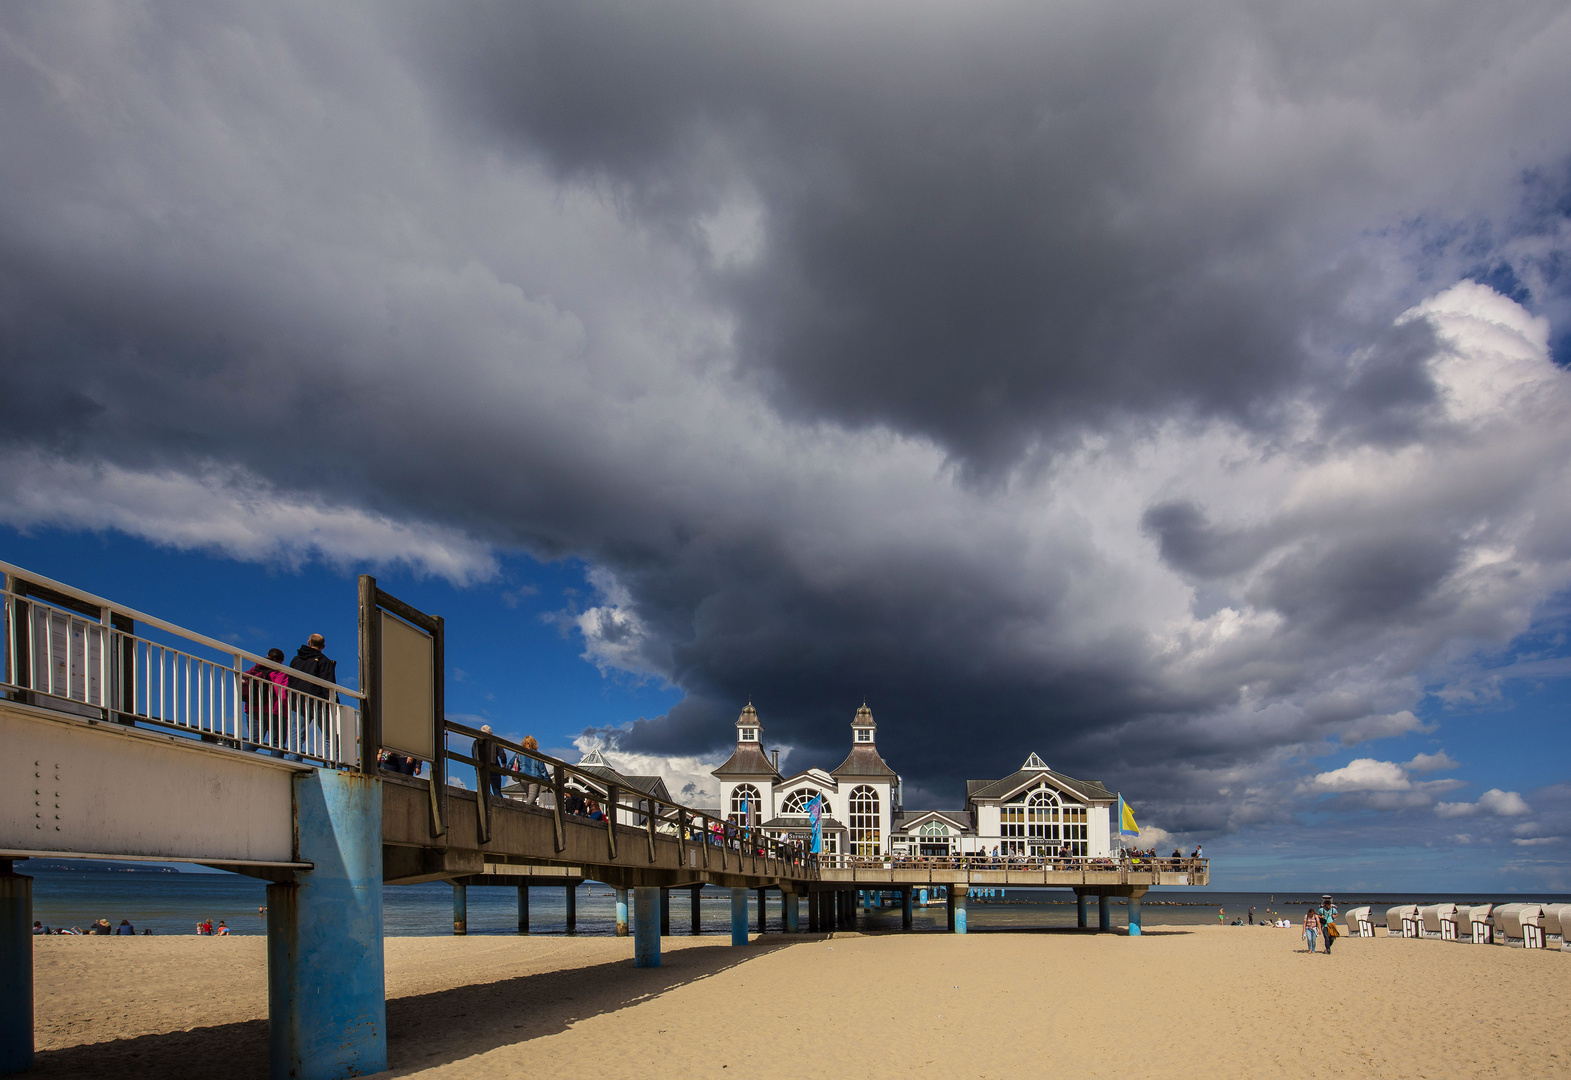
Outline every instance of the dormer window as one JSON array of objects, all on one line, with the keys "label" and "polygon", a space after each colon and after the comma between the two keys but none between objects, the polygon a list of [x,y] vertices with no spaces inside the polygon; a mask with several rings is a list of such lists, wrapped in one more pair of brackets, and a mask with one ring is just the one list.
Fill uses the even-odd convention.
[{"label": "dormer window", "polygon": [[868,729],[858,729],[856,732],[856,742],[861,743],[871,743],[873,740],[873,732]]},{"label": "dormer window", "polygon": [[758,741],[758,728],[740,728],[740,741],[745,742],[754,742]]}]

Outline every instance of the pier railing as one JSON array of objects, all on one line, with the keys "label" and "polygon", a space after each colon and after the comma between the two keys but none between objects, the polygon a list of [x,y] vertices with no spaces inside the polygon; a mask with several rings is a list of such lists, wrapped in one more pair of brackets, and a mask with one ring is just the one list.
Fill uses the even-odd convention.
[{"label": "pier railing", "polygon": [[125,725],[168,730],[226,746],[315,761],[330,766],[351,766],[357,759],[361,693],[1,561],[0,605],[4,610],[4,662],[0,677],[0,694],[8,700]]},{"label": "pier railing", "polygon": [[913,869],[978,871],[1024,870],[1081,873],[1204,873],[1209,869],[1206,858],[1127,856],[1046,856],[992,855],[977,853],[945,856],[917,856],[894,854],[886,856],[819,855],[820,865],[825,869],[869,869],[890,870]]},{"label": "pier railing", "polygon": [[[793,876],[816,877],[820,857],[811,853],[800,843],[773,838],[757,827],[740,825],[630,787],[502,737],[450,720],[443,722],[447,733],[471,740],[471,754],[446,746],[445,757],[476,769],[477,831],[480,844],[489,841],[491,810],[509,800],[509,795],[493,795],[490,787],[513,781],[523,785],[538,784],[551,803],[543,808],[553,812],[557,852],[566,849],[565,824],[569,819],[601,821],[605,824],[607,861],[618,860],[619,844],[627,842],[627,835],[618,836],[617,825],[643,829],[649,863],[655,863],[657,839],[675,840],[684,850],[690,843],[697,850],[696,868],[711,869],[711,859],[719,860],[714,869],[725,870],[734,856],[739,869],[767,875],[786,873]],[[585,813],[574,815],[567,810],[568,798],[575,796],[585,801]],[[544,777],[515,767],[520,760],[536,762],[545,773]],[[508,759],[507,765],[497,765],[492,757],[500,749]]]}]

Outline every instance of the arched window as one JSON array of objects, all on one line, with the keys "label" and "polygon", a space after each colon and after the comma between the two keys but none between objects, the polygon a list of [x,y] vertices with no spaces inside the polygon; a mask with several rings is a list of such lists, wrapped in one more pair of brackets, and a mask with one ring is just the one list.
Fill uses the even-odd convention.
[{"label": "arched window", "polygon": [[757,825],[762,819],[761,797],[757,788],[749,784],[740,784],[732,790],[729,820],[738,825],[747,826]]},{"label": "arched window", "polygon": [[[822,794],[814,788],[805,788],[792,793],[787,799],[782,810],[782,814],[788,816],[808,816],[808,805],[814,797]],[[824,798],[821,803],[821,813],[827,817],[833,813],[828,799]]]},{"label": "arched window", "polygon": [[882,854],[880,810],[878,793],[869,786],[860,786],[851,791],[849,805],[849,831],[850,855],[877,856]]},{"label": "arched window", "polygon": [[919,830],[919,835],[924,836],[949,836],[949,829],[944,823],[936,821],[930,821],[922,825]]},{"label": "arched window", "polygon": [[1026,828],[1029,853],[1033,855],[1047,854],[1049,848],[1057,849],[1060,838],[1060,802],[1057,794],[1054,790],[1044,787],[1032,792],[1026,803]]}]

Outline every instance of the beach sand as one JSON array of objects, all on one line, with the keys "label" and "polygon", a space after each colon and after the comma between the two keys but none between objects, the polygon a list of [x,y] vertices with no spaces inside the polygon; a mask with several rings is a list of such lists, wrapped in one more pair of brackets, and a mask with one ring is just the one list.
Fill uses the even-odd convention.
[{"label": "beach sand", "polygon": [[[1065,933],[771,935],[742,950],[711,939],[667,938],[660,970],[633,969],[630,938],[491,937],[387,939],[389,1076],[452,1077],[1009,1077],[1036,1076],[1232,1078],[1539,1077],[1571,1075],[1571,1046],[1565,1037],[1571,954],[1401,939],[1340,939],[1332,956],[1308,955],[1295,931],[1258,927],[1152,927],[1143,938]],[[263,938],[35,938],[39,1077],[261,1078],[267,1076],[266,977]]]}]

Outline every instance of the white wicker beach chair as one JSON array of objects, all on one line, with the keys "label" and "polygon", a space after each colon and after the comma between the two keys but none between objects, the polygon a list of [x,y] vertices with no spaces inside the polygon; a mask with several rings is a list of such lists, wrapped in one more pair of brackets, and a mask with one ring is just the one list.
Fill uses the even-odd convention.
[{"label": "white wicker beach chair", "polygon": [[1491,903],[1473,905],[1468,908],[1468,920],[1471,928],[1470,939],[1473,944],[1489,944],[1493,942],[1493,913],[1495,909],[1495,905]]},{"label": "white wicker beach chair", "polygon": [[1362,906],[1349,909],[1345,914],[1345,918],[1349,936],[1370,937],[1375,936],[1371,906]]},{"label": "white wicker beach chair", "polygon": [[1543,920],[1543,905],[1535,903],[1516,903],[1499,906],[1494,911],[1497,936],[1500,943],[1532,949],[1542,949],[1545,943]]},{"label": "white wicker beach chair", "polygon": [[1420,936],[1424,937],[1443,938],[1447,936],[1445,926],[1446,920],[1452,920],[1453,927],[1456,908],[1454,902],[1422,906],[1419,910],[1420,922]]}]

